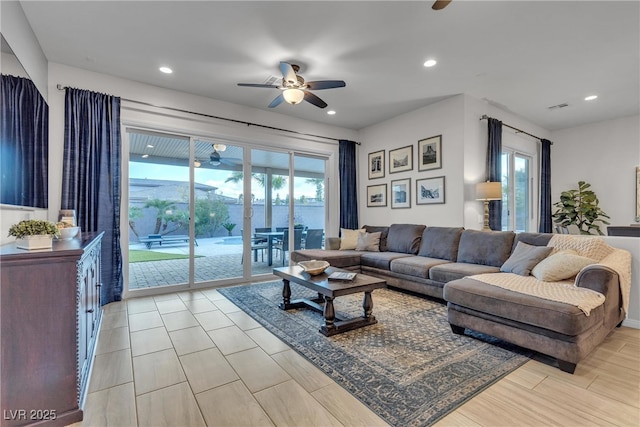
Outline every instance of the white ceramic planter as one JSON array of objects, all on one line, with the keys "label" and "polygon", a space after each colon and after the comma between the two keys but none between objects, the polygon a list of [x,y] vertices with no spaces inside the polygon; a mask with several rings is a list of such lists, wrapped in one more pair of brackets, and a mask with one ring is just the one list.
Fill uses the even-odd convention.
[{"label": "white ceramic planter", "polygon": [[25,236],[24,238],[16,240],[16,247],[18,248],[30,250],[41,249],[47,249],[52,248],[52,244],[53,236],[49,235],[34,235],[32,236]]}]

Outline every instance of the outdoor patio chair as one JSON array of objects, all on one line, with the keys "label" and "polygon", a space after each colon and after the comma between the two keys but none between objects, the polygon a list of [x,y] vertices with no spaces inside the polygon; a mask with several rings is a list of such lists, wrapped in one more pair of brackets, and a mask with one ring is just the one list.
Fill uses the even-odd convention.
[{"label": "outdoor patio chair", "polygon": [[[261,261],[264,262],[264,250],[268,249],[267,240],[262,238],[256,238],[255,235],[251,238],[251,250],[253,254],[253,258],[254,262],[258,262],[258,250],[261,254]],[[267,232],[272,230],[269,228],[256,228],[256,232],[262,231]],[[241,265],[243,262],[243,256],[241,259]],[[241,230],[241,235],[243,235],[243,230]]]},{"label": "outdoor patio chair", "polygon": [[[289,241],[289,231],[290,230],[286,229],[282,232],[284,233],[282,241],[274,246],[274,249],[279,250],[282,257],[282,265],[284,266],[286,252],[288,251]],[[294,229],[294,250],[298,250],[302,248],[302,239],[303,229],[301,228],[299,229]]]},{"label": "outdoor patio chair", "polygon": [[322,248],[324,229],[307,229],[304,245],[304,249],[320,249]]}]

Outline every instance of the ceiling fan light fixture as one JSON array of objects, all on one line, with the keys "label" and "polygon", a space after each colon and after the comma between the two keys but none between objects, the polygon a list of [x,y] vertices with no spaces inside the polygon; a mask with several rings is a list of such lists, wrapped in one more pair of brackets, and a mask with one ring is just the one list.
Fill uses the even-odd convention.
[{"label": "ceiling fan light fixture", "polygon": [[194,161],[194,166],[195,168],[199,168],[201,166],[201,162],[197,160]]},{"label": "ceiling fan light fixture", "polygon": [[283,95],[285,101],[290,104],[293,105],[299,104],[304,98],[304,93],[302,90],[293,88],[294,89],[288,89],[284,90]]},{"label": "ceiling fan light fixture", "polygon": [[215,150],[219,152],[223,152],[226,150],[227,146],[225,144],[221,144],[215,143],[217,144],[213,144],[214,151]]}]

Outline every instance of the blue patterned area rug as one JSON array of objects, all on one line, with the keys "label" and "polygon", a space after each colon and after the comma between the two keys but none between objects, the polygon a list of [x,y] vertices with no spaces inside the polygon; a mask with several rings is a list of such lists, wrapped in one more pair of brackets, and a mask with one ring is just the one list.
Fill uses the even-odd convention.
[{"label": "blue patterned area rug", "polygon": [[[277,281],[219,289],[222,294],[315,365],[393,426],[423,426],[432,424],[528,360],[530,352],[482,334],[458,335],[453,334],[446,319],[446,308],[443,303],[387,289],[373,291],[373,314],[378,320],[377,324],[330,337],[326,337],[317,331],[323,320],[322,314],[310,310],[300,309],[284,311],[277,308],[282,299],[282,281]],[[362,293],[334,299],[337,316],[356,317],[362,315]],[[312,298],[318,294],[291,282],[292,298]]]}]

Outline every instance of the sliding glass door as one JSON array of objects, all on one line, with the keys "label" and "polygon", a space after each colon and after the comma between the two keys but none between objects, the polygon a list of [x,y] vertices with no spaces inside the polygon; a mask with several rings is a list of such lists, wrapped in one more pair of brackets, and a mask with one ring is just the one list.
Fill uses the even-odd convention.
[{"label": "sliding glass door", "polygon": [[532,178],[532,161],[531,157],[511,150],[503,150],[502,157],[502,186],[503,190],[502,209],[502,218],[503,230],[512,230],[518,232],[523,232],[530,231],[533,217],[532,202],[532,193],[533,189]]}]

